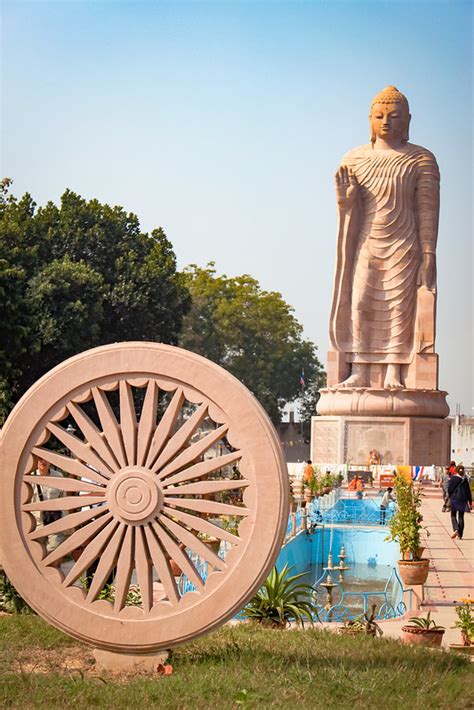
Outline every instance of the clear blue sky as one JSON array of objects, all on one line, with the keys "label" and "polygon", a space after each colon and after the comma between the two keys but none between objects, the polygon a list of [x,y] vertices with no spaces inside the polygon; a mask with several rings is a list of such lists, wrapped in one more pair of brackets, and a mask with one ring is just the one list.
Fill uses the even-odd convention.
[{"label": "clear blue sky", "polygon": [[472,279],[472,79],[471,58],[472,3],[457,0],[395,1],[269,1],[169,2],[4,0],[2,7],[2,175],[14,178],[15,195],[29,191],[39,204],[58,199],[66,187],[137,213],[145,231],[162,225],[176,250],[179,266],[215,260],[218,271],[233,275],[248,272],[266,289],[279,291],[290,304],[325,362],[336,236],[336,213],[332,178],[343,153],[369,140],[367,115],[373,94],[393,83],[408,96],[412,113],[411,140],[435,152],[442,173],[442,200],[439,244],[437,349],[440,355],[440,387],[449,391],[452,411],[459,402],[464,413],[474,413]]}]

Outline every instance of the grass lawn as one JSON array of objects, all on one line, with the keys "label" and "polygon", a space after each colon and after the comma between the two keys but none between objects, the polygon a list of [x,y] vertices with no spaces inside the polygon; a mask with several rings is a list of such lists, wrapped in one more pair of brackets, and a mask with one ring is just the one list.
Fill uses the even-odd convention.
[{"label": "grass lawn", "polygon": [[189,709],[210,708],[217,710],[228,708],[348,708],[416,709],[418,710],[474,707],[473,680],[474,665],[462,656],[404,646],[389,639],[340,637],[320,630],[294,631],[266,630],[249,625],[226,627],[211,635],[176,649],[170,659],[174,672],[170,676],[97,674],[93,667],[91,650],[50,627],[37,616],[2,616],[0,620],[0,707],[99,708],[158,708]]}]

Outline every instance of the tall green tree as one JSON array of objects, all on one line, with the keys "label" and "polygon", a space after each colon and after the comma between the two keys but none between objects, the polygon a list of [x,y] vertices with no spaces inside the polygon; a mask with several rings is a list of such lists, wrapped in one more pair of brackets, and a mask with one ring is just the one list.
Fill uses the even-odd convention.
[{"label": "tall green tree", "polygon": [[283,299],[280,293],[261,290],[258,281],[248,275],[234,277],[218,276],[212,261],[204,269],[192,264],[183,273],[192,296],[191,310],[185,318],[180,343],[184,347],[207,357],[227,369],[245,384],[256,396],[276,424],[280,421],[284,405],[298,397],[300,390],[300,375],[303,369],[308,382],[320,375],[322,368],[316,354],[316,346],[308,340],[303,339],[302,327],[293,314],[293,310]]},{"label": "tall green tree", "polygon": [[10,181],[3,180],[0,185],[0,422],[4,419],[14,402],[39,376],[66,358],[96,345],[125,340],[148,340],[176,344],[184,316],[190,306],[190,297],[182,275],[177,272],[175,255],[171,244],[160,227],[149,234],[142,233],[137,217],[118,206],[112,207],[97,200],[87,200],[67,189],[58,206],[50,202],[39,209],[28,193],[18,200],[8,193]]}]

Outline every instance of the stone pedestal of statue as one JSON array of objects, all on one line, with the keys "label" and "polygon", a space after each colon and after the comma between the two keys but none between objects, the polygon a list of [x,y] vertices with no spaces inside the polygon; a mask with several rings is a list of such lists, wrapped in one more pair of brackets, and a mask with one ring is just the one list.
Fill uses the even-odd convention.
[{"label": "stone pedestal of statue", "polygon": [[417,354],[406,368],[405,381],[409,386],[402,389],[390,390],[382,388],[383,367],[375,364],[370,366],[371,387],[339,387],[335,385],[344,375],[345,362],[339,353],[333,351],[328,354],[328,388],[322,389],[317,408],[318,416],[312,418],[311,460],[323,463],[341,463],[367,464],[370,450],[375,449],[380,453],[382,463],[405,465],[447,465],[450,457],[450,425],[446,418],[449,413],[445,392],[437,389],[438,377],[438,357],[435,353]]},{"label": "stone pedestal of statue", "polygon": [[311,447],[311,460],[322,463],[367,465],[369,451],[376,449],[380,454],[382,463],[397,465],[445,465],[449,462],[450,442],[450,424],[446,419],[430,417],[376,416],[316,416],[312,418]]}]

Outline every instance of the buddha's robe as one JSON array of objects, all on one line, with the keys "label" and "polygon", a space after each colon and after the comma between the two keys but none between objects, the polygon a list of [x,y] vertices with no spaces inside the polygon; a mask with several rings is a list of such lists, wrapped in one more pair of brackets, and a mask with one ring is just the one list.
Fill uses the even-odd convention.
[{"label": "buddha's robe", "polygon": [[417,279],[423,253],[435,253],[439,210],[439,171],[435,158],[428,150],[408,143],[399,150],[375,150],[370,143],[353,150],[345,155],[341,164],[351,168],[359,186],[357,199],[349,211],[341,212],[331,325],[331,341],[335,349],[346,353],[348,362],[363,363],[410,363],[415,351],[414,335],[417,294]]}]

